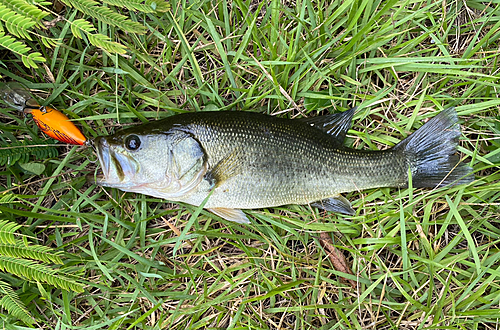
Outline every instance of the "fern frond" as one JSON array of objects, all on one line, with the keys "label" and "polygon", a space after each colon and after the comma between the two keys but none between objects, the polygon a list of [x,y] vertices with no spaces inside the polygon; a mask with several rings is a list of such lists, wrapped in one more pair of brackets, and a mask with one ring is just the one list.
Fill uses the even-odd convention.
[{"label": "fern frond", "polygon": [[92,32],[96,30],[94,26],[86,20],[82,19],[77,19],[71,23],[71,30],[74,36],[81,39],[83,38],[82,33],[83,31],[88,39],[90,43],[111,53],[126,54],[126,47],[118,43],[114,42],[108,37],[102,34],[92,34]]},{"label": "fern frond", "polygon": [[0,244],[0,255],[8,256],[15,258],[27,258],[41,261],[49,263],[64,264],[60,258],[61,252],[55,252],[52,248],[44,246],[38,245],[25,245],[23,242],[19,241],[14,244]]},{"label": "fern frond", "polygon": [[103,0],[103,2],[112,5],[125,8],[131,10],[135,10],[140,11],[145,13],[160,12],[165,12],[169,10],[170,6],[167,1],[159,0]]},{"label": "fern frond", "polygon": [[5,193],[4,195],[0,197],[0,204],[10,204],[16,197],[17,196],[11,193]]},{"label": "fern frond", "polygon": [[41,28],[46,28],[40,21],[49,14],[49,13],[38,8],[38,7],[23,0],[10,0],[3,2],[3,4],[19,14],[30,18],[36,22],[37,26]]},{"label": "fern frond", "polygon": [[33,52],[35,53],[29,53],[31,54],[21,56],[22,61],[25,66],[29,68],[30,67],[34,68],[38,68],[38,67],[35,62],[36,61],[41,62],[45,62],[45,58],[43,58],[42,54],[38,52]]},{"label": "fern frond", "polygon": [[78,19],[72,22],[71,23],[71,30],[74,36],[78,38],[82,39],[81,30],[89,34],[97,30],[96,29],[96,28],[90,23],[84,19]]},{"label": "fern frond", "polygon": [[28,32],[37,22],[33,20],[29,17],[17,13],[11,9],[7,7],[0,3],[0,20],[4,22],[7,29],[10,33],[18,37],[27,39],[32,40]]},{"label": "fern frond", "polygon": [[111,53],[125,54],[126,52],[126,47],[116,42],[111,41],[110,38],[102,34],[88,34],[87,36],[89,40],[92,44],[101,48]]},{"label": "fern frond", "polygon": [[14,232],[18,230],[18,229],[22,226],[16,223],[4,220],[0,220],[0,243],[5,244],[15,244],[16,242]]},{"label": "fern frond", "polygon": [[46,143],[48,145],[38,145],[41,143],[25,140],[22,142],[17,141],[4,144],[0,144],[0,166],[7,165],[12,165],[17,162],[22,163],[26,163],[30,160],[30,156],[33,155],[37,159],[42,159],[53,158],[58,156],[58,152],[56,148],[50,144]]},{"label": "fern frond", "polygon": [[117,27],[126,32],[133,33],[137,33],[142,34],[146,32],[146,28],[142,25],[129,19],[125,16],[115,12],[110,9],[106,7],[98,6],[98,3],[92,0],[63,0],[61,1],[71,7],[75,8],[84,13],[100,21],[111,25]]},{"label": "fern frond", "polygon": [[32,49],[27,46],[23,43],[14,38],[9,36],[2,32],[0,32],[0,47],[3,47],[21,56],[24,65],[29,68],[39,68],[34,61],[42,62],[46,61],[42,54],[38,52],[29,53]]},{"label": "fern frond", "polygon": [[60,41],[57,39],[51,38],[43,35],[37,34],[37,36],[39,39],[46,47],[51,48],[55,46],[60,45]]},{"label": "fern frond", "polygon": [[30,260],[20,259],[0,255],[0,270],[6,272],[26,278],[26,279],[49,284],[64,290],[76,292],[83,292],[83,285],[73,280],[67,276],[65,276],[55,270],[50,268],[46,265],[40,264]]},{"label": "fern frond", "polygon": [[29,0],[29,3],[35,4],[39,6],[45,6],[45,7],[53,5],[54,3],[50,1],[36,0]]},{"label": "fern frond", "polygon": [[33,320],[25,306],[21,301],[19,297],[15,291],[11,288],[9,284],[3,281],[0,281],[0,295],[1,297],[0,302],[0,306],[6,309],[10,314],[26,323],[31,325],[33,322]]}]

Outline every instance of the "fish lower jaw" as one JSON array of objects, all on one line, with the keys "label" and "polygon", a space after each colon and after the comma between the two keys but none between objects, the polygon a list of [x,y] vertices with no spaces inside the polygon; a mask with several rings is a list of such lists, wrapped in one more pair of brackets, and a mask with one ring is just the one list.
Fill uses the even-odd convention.
[{"label": "fish lower jaw", "polygon": [[92,174],[88,174],[86,177],[87,181],[98,186],[117,188],[124,190],[128,188],[133,188],[131,183],[127,183],[119,180],[114,181],[109,179],[102,171],[98,170],[98,172]]},{"label": "fish lower jaw", "polygon": [[97,185],[101,186],[105,185],[106,179],[104,175],[100,170],[99,172],[95,173],[90,173],[86,175],[86,178],[87,182]]}]

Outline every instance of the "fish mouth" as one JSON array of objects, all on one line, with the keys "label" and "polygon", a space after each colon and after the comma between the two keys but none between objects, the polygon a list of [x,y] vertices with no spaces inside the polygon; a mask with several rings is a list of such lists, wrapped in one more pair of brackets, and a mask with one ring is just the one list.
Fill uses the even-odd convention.
[{"label": "fish mouth", "polygon": [[94,174],[88,174],[86,177],[87,181],[100,186],[105,186],[108,180],[110,168],[110,151],[109,144],[104,137],[99,137],[93,140],[90,140],[90,144],[96,153],[101,168],[96,170]]},{"label": "fish mouth", "polygon": [[87,182],[100,186],[105,186],[106,181],[101,169],[97,169],[95,173],[91,174],[87,174],[86,177]]},{"label": "fish mouth", "polygon": [[87,180],[97,185],[110,187],[123,188],[133,185],[133,180],[138,171],[139,166],[133,157],[121,152],[111,145],[106,137],[99,137],[90,142],[97,155],[101,168],[94,173],[87,176]]}]

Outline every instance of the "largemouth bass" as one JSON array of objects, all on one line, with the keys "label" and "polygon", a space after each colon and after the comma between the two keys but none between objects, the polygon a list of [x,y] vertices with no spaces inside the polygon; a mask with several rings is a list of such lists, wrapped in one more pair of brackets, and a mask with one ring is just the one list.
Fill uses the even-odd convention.
[{"label": "largemouth bass", "polygon": [[377,187],[407,187],[410,173],[413,187],[434,187],[472,182],[471,168],[461,163],[456,148],[461,133],[456,112],[450,107],[434,117],[414,133],[389,150],[367,151],[348,148],[343,145],[355,109],[332,115],[290,120],[251,112],[207,112],[187,113],[126,129],[110,136],[95,139],[94,144],[103,173],[92,177],[97,185],[105,186],[199,206],[204,203],[205,208],[225,219],[237,222],[249,222],[242,210],[293,204],[309,204],[326,210],[354,215],[350,202],[339,194]]}]

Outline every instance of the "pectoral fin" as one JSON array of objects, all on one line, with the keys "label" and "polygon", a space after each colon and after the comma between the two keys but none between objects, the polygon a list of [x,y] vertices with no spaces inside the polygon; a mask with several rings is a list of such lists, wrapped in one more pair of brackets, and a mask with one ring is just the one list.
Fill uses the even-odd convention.
[{"label": "pectoral fin", "polygon": [[343,145],[345,138],[347,132],[351,126],[351,121],[357,107],[353,108],[343,112],[330,115],[311,117],[313,118],[307,118],[297,119],[323,131],[327,133],[333,137],[336,142],[341,146]]},{"label": "pectoral fin", "polygon": [[225,181],[229,178],[239,174],[242,172],[242,158],[245,155],[241,152],[241,148],[235,148],[227,155],[222,159],[214,166],[208,172],[205,177],[213,186],[218,187]]},{"label": "pectoral fin", "polygon": [[324,210],[345,214],[354,216],[355,212],[350,203],[346,198],[340,195],[338,195],[333,197],[316,202],[310,204],[310,205]]},{"label": "pectoral fin", "polygon": [[209,211],[217,215],[226,220],[239,223],[249,223],[249,220],[242,210],[238,209],[220,208],[210,208]]}]

